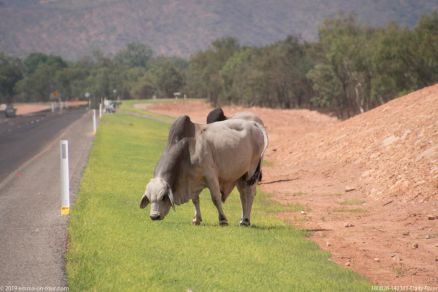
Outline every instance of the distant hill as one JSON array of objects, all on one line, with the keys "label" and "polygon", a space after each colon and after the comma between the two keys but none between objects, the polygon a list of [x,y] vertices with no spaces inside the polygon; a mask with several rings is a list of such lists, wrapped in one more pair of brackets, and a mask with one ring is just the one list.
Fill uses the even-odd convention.
[{"label": "distant hill", "polygon": [[77,58],[97,48],[107,53],[114,53],[130,42],[141,42],[150,45],[157,54],[187,56],[196,51],[207,47],[214,39],[224,36],[234,36],[244,44],[263,45],[282,39],[291,34],[298,35],[307,40],[316,39],[318,27],[324,18],[333,17],[340,12],[355,13],[363,23],[379,26],[391,21],[410,26],[414,25],[420,16],[427,12],[438,11],[438,1],[433,0],[206,0],[0,0],[0,51],[15,55],[22,56],[34,51],[57,54],[69,58]]}]

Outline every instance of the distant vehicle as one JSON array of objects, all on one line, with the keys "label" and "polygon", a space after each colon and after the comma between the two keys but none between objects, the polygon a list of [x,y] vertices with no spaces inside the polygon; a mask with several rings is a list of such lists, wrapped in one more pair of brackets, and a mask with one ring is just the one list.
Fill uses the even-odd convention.
[{"label": "distant vehicle", "polygon": [[120,103],[120,101],[109,100],[105,100],[104,103],[104,108],[105,112],[110,113],[115,113],[116,111],[116,109]]},{"label": "distant vehicle", "polygon": [[107,103],[109,104],[105,105],[105,111],[108,113],[115,113],[115,107],[113,103]]},{"label": "distant vehicle", "polygon": [[5,110],[4,109],[5,116],[9,118],[14,117],[16,117],[16,108],[14,108],[12,104],[7,104]]}]

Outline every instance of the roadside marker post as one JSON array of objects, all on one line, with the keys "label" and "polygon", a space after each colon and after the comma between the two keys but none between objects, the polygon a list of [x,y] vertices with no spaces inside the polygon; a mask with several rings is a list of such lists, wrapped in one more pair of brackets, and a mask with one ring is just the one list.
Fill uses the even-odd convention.
[{"label": "roadside marker post", "polygon": [[102,103],[100,103],[99,106],[99,119],[103,118],[102,117]]},{"label": "roadside marker post", "polygon": [[61,140],[60,143],[60,147],[61,161],[60,165],[61,191],[61,215],[68,215],[69,213],[70,208],[69,191],[69,172],[68,149],[68,140]]},{"label": "roadside marker post", "polygon": [[97,133],[96,132],[96,111],[97,110],[93,109],[93,118],[92,116],[93,120],[93,134]]}]

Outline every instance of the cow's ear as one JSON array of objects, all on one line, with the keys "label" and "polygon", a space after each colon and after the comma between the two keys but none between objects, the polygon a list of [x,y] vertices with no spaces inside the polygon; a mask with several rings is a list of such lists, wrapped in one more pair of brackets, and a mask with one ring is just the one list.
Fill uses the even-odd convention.
[{"label": "cow's ear", "polygon": [[171,205],[174,211],[175,211],[175,205],[174,196],[172,191],[169,185],[168,186],[168,196],[171,203]]},{"label": "cow's ear", "polygon": [[140,203],[140,208],[145,208],[149,203],[150,202],[146,194],[147,193],[144,193]]}]

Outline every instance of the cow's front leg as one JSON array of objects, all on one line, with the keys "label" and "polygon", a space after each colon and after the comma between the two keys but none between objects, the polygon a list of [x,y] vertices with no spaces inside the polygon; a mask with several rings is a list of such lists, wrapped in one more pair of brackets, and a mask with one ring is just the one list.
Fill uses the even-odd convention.
[{"label": "cow's front leg", "polygon": [[199,198],[199,194],[197,194],[192,200],[193,203],[195,207],[195,214],[193,219],[192,222],[195,225],[200,225],[201,221],[202,223],[202,218],[200,208]]},{"label": "cow's front leg", "polygon": [[241,226],[250,226],[250,218],[251,214],[252,206],[256,192],[256,184],[250,185],[247,184],[245,180],[241,179],[237,184],[237,187],[240,194],[241,203],[242,207],[242,217],[240,223]]},{"label": "cow's front leg", "polygon": [[208,187],[210,191],[212,199],[213,202],[218,211],[219,223],[220,225],[224,226],[228,225],[228,221],[226,217],[222,208],[222,195],[220,191],[220,187],[218,182],[217,179],[208,179],[207,181]]}]

